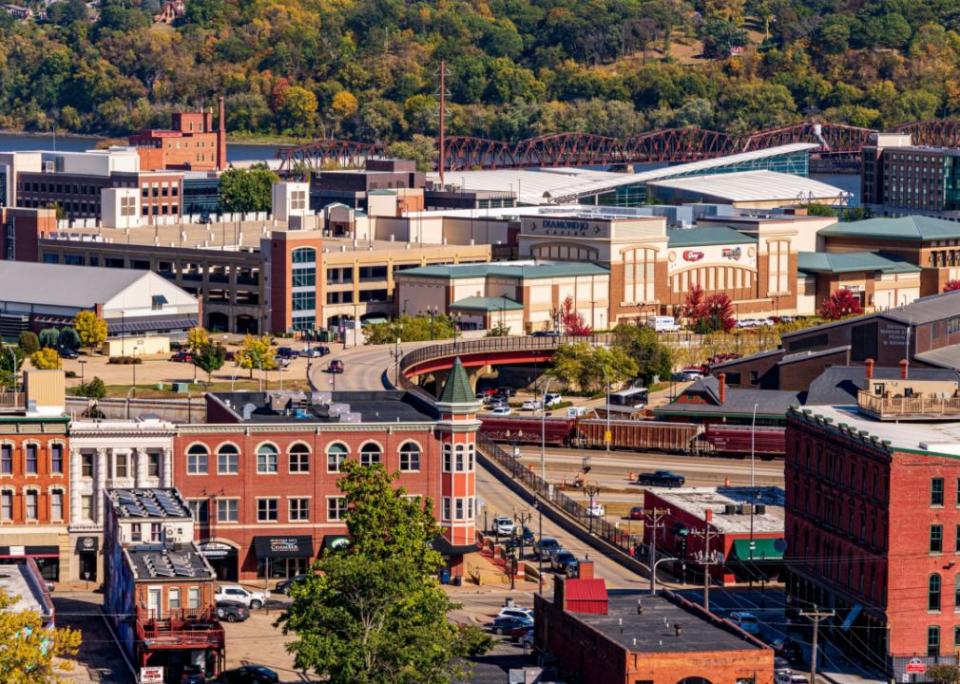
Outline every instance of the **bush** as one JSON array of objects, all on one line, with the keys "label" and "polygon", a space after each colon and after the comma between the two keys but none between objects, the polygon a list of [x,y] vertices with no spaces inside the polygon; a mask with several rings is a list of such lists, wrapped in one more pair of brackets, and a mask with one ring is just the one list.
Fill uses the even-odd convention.
[{"label": "bush", "polygon": [[74,393],[79,396],[96,399],[101,399],[106,396],[107,390],[104,382],[100,378],[95,376],[92,380],[77,387]]},{"label": "bush", "polygon": [[65,370],[65,377],[69,379],[75,378],[79,376],[77,374],[76,372],[71,370],[67,370],[66,372]]},{"label": "bush", "polygon": [[18,345],[23,352],[25,356],[30,356],[40,350],[40,346],[39,339],[37,335],[31,331],[24,331],[19,334]]},{"label": "bush", "polygon": [[142,364],[142,357],[126,356],[113,356],[108,358],[108,364],[123,365],[137,365]]}]

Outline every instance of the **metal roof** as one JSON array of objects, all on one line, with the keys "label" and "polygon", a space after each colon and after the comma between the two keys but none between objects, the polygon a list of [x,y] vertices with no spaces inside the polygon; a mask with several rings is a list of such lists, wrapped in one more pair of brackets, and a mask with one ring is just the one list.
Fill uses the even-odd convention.
[{"label": "metal roof", "polygon": [[805,202],[814,199],[844,200],[847,193],[841,188],[802,176],[763,170],[692,176],[659,180],[648,182],[651,187],[672,189],[730,202],[763,201],[780,200],[794,202]]},{"label": "metal roof", "polygon": [[785,492],[782,488],[773,486],[745,487],[724,487],[687,487],[675,489],[654,487],[650,489],[651,493],[675,508],[683,511],[700,520],[706,520],[706,511],[711,511],[712,525],[719,533],[730,534],[750,532],[750,515],[741,513],[726,513],[726,506],[754,503],[766,505],[766,513],[753,515],[754,532],[765,534],[784,532],[785,504]]},{"label": "metal roof", "polygon": [[960,290],[946,292],[917,299],[912,303],[899,308],[884,310],[879,316],[904,323],[915,324],[923,324],[931,322],[960,316]]},{"label": "metal roof", "polygon": [[[525,204],[558,204],[572,202],[581,197],[604,193],[625,185],[641,184],[645,182],[692,174],[742,163],[814,149],[818,145],[809,143],[795,143],[786,145],[730,155],[724,157],[668,166],[632,174],[573,168],[556,168],[536,170],[520,169],[503,169],[451,172],[445,174],[446,184],[456,186],[465,190],[510,191],[516,193],[519,202]],[[430,173],[428,179],[439,180],[438,173]]]},{"label": "metal roof", "polygon": [[449,279],[486,277],[491,276],[509,277],[521,279],[532,279],[573,276],[602,275],[610,274],[607,268],[591,263],[567,262],[494,262],[488,263],[439,265],[433,265],[403,270],[397,277],[413,276]]},{"label": "metal roof", "polygon": [[461,362],[459,357],[456,357],[438,399],[439,402],[446,404],[470,404],[477,403],[469,378]]},{"label": "metal roof", "polygon": [[705,226],[686,229],[671,229],[667,231],[668,241],[668,247],[685,247],[736,244],[749,244],[756,243],[757,238],[740,232],[732,228],[724,226]]},{"label": "metal roof", "polygon": [[[955,369],[960,370],[960,344],[956,344],[946,346],[913,355],[915,359],[924,363],[937,366],[946,369]],[[911,369],[911,375],[917,369]]]},{"label": "metal roof", "polygon": [[845,273],[865,271],[880,271],[886,273],[900,273],[921,272],[920,268],[914,264],[891,255],[885,255],[881,252],[863,252],[826,253],[822,252],[799,252],[797,258],[797,267],[798,271],[809,273]]},{"label": "metal roof", "polygon": [[64,307],[89,308],[98,303],[105,303],[121,292],[148,278],[161,278],[149,271],[100,267],[79,266],[15,261],[0,261],[0,301],[48,305]]},{"label": "metal roof", "polygon": [[846,223],[836,223],[818,232],[823,237],[855,237],[874,238],[904,241],[919,241],[960,238],[960,223],[943,219],[925,216],[914,215],[895,218],[875,218]]},{"label": "metal roof", "polygon": [[504,311],[523,310],[523,304],[507,297],[487,297],[471,296],[456,301],[450,305],[450,309],[465,310],[494,311]]}]

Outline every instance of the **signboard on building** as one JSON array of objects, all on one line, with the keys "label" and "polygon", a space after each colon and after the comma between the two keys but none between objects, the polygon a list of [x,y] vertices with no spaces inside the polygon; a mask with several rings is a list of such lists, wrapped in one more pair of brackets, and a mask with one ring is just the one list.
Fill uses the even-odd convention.
[{"label": "signboard on building", "polygon": [[226,558],[232,549],[230,545],[220,542],[203,542],[198,545],[200,553],[207,558]]},{"label": "signboard on building", "polygon": [[905,665],[905,672],[909,674],[925,674],[927,670],[927,664],[918,658],[913,658]]},{"label": "signboard on building", "polygon": [[147,667],[141,667],[140,671],[139,684],[164,684],[164,667],[160,666],[149,666]]}]

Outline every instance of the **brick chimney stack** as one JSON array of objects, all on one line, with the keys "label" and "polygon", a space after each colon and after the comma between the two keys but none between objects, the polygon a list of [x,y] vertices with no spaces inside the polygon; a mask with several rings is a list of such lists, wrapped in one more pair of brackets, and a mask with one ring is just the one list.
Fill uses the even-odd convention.
[{"label": "brick chimney stack", "polygon": [[908,379],[908,373],[909,361],[906,359],[901,359],[899,363],[901,374],[901,379]]},{"label": "brick chimney stack", "polygon": [[225,111],[225,97],[219,96],[219,110],[217,140],[217,169],[223,171],[227,166],[227,147],[226,134]]},{"label": "brick chimney stack", "polygon": [[873,379],[874,375],[874,371],[875,363],[874,359],[870,358],[865,360],[865,379],[869,380]]},{"label": "brick chimney stack", "polygon": [[719,401],[721,405],[725,403],[726,383],[726,374],[722,372],[717,375],[719,386]]}]

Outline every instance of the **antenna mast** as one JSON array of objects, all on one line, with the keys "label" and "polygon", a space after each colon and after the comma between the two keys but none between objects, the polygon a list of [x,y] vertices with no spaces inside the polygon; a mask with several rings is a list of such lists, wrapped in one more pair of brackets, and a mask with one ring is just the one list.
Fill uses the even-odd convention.
[{"label": "antenna mast", "polygon": [[445,156],[445,97],[446,93],[445,88],[445,60],[441,60],[440,65],[440,79],[439,122],[439,177],[441,188],[444,184]]}]

